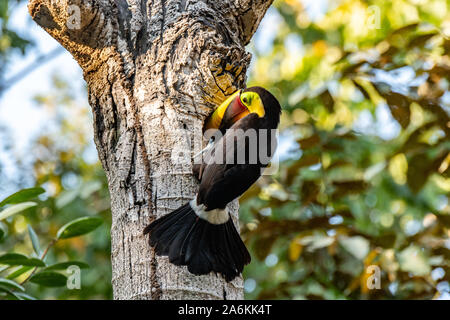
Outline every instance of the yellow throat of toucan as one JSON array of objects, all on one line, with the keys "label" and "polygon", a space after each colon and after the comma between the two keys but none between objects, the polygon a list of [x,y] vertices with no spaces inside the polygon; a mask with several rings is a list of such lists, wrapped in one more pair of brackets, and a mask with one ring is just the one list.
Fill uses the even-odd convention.
[{"label": "yellow throat of toucan", "polygon": [[[264,106],[259,95],[255,92],[251,91],[242,92],[241,90],[238,90],[225,100],[211,115],[208,119],[204,128],[204,130],[213,129],[219,129],[223,122],[228,122],[230,126],[250,113],[256,113],[260,117],[264,117],[265,113]],[[233,110],[228,110],[229,108]]]},{"label": "yellow throat of toucan", "polygon": [[260,118],[264,117],[265,113],[265,111],[263,103],[260,97],[256,92],[250,91],[246,91],[241,94],[240,97],[241,102],[246,106],[250,113],[256,113]]}]

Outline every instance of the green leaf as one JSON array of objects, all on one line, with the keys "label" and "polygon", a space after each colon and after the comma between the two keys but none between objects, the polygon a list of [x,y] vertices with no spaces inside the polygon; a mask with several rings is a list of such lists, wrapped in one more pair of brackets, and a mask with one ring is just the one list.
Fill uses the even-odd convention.
[{"label": "green leaf", "polygon": [[0,2],[0,18],[5,19],[8,17],[8,1],[4,1]]},{"label": "green leaf", "polygon": [[26,256],[22,254],[14,253],[8,253],[1,256],[0,257],[0,264],[12,265],[33,266],[44,267],[45,263],[41,260],[36,258],[29,258]]},{"label": "green leaf", "polygon": [[34,198],[46,191],[42,188],[38,187],[39,188],[33,188],[23,189],[9,196],[2,201],[0,203],[0,207],[1,207],[7,204],[15,204],[24,202]]},{"label": "green leaf", "polygon": [[12,266],[2,266],[4,267],[0,267],[0,273],[1,273],[10,268]]},{"label": "green leaf", "polygon": [[18,294],[6,288],[0,286],[0,292],[5,292],[7,295],[8,296],[14,300],[21,300],[20,296],[16,295]]},{"label": "green leaf", "polygon": [[68,223],[59,229],[57,233],[57,239],[66,239],[86,234],[94,230],[100,226],[103,222],[102,218],[94,217],[83,217],[72,221]]},{"label": "green leaf", "polygon": [[25,273],[29,271],[34,268],[31,266],[21,266],[23,267],[18,267],[16,270],[9,274],[6,278],[9,279],[14,279]]},{"label": "green leaf", "polygon": [[47,287],[61,287],[66,285],[67,281],[67,277],[64,275],[56,272],[50,271],[44,271],[39,273],[38,273],[31,277],[29,281],[36,284]]},{"label": "green leaf", "polygon": [[12,289],[23,291],[25,291],[25,289],[20,285],[14,281],[8,279],[2,278],[0,278],[0,286]]},{"label": "green leaf", "polygon": [[34,250],[37,255],[40,256],[41,254],[40,244],[39,241],[38,237],[33,228],[29,225],[27,225],[29,234],[32,244]]},{"label": "green leaf", "polygon": [[16,292],[15,294],[22,300],[36,300],[38,299],[34,297],[25,293],[21,292]]},{"label": "green leaf", "polygon": [[24,202],[22,203],[13,205],[7,208],[0,212],[0,221],[9,217],[13,215],[23,211],[31,207],[33,207],[37,205],[35,202]]},{"label": "green leaf", "polygon": [[8,228],[4,223],[0,222],[0,243],[4,238],[5,240],[6,235],[8,231]]},{"label": "green leaf", "polygon": [[45,271],[56,270],[64,270],[73,265],[77,266],[81,269],[85,269],[89,268],[89,265],[86,263],[79,261],[66,261],[68,262],[64,262],[55,264],[49,266],[44,269]]}]

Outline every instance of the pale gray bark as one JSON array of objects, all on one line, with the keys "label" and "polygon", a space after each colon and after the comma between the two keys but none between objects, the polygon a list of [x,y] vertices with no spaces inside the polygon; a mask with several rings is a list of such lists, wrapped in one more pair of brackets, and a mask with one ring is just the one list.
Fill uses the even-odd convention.
[{"label": "pale gray bark", "polygon": [[[96,147],[107,176],[111,198],[112,220],[112,261],[114,297],[120,299],[243,299],[243,279],[239,277],[228,283],[219,275],[193,276],[186,268],[171,265],[165,257],[155,257],[142,232],[145,226],[154,219],[168,213],[194,197],[199,184],[192,175],[192,158],[195,141],[201,141],[201,130],[204,119],[225,97],[244,85],[250,58],[244,47],[250,40],[272,0],[34,0],[29,0],[29,8],[32,18],[65,47],[82,67],[88,87],[89,101],[93,110]],[[77,23],[73,6],[82,14],[78,28],[72,28]],[[229,206],[236,216],[238,206],[236,202]]]}]

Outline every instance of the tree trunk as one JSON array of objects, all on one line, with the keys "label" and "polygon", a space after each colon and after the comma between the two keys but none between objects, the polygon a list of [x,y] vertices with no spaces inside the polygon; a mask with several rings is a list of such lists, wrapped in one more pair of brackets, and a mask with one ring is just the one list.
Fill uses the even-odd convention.
[{"label": "tree trunk", "polygon": [[[250,40],[272,0],[29,0],[29,10],[32,18],[67,49],[81,66],[88,86],[88,96],[94,118],[95,140],[101,162],[106,173],[111,197],[112,225],[112,282],[115,299],[243,299],[243,281],[240,276],[228,284],[220,275],[193,276],[185,267],[178,267],[169,263],[167,257],[156,257],[143,234],[144,227],[152,220],[166,214],[194,197],[199,183],[192,175],[192,155],[201,148],[202,138],[201,130],[205,117],[228,95],[245,85],[246,71],[251,58],[244,47]],[[236,218],[238,205],[235,201],[230,206]]]}]

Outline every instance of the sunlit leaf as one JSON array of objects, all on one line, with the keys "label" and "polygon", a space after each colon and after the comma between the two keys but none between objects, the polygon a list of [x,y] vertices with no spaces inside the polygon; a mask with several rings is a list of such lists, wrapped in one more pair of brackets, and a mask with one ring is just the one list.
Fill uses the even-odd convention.
[{"label": "sunlit leaf", "polygon": [[312,251],[329,246],[335,242],[335,238],[327,236],[322,234],[316,233],[315,235],[309,236],[302,237],[302,238],[298,240],[303,246],[307,246],[308,251]]},{"label": "sunlit leaf", "polygon": [[[398,184],[404,184],[407,180],[407,176],[408,172],[412,173],[415,170],[411,168],[410,167],[408,171],[408,167],[412,164],[407,162],[407,158],[406,157],[403,153],[399,153],[391,158],[388,169],[394,181]],[[417,174],[421,174],[423,173],[419,173]],[[409,180],[408,183],[409,185]]]},{"label": "sunlit leaf", "polygon": [[17,296],[22,300],[36,300],[38,299],[26,293],[22,292],[16,292],[16,296]]},{"label": "sunlit leaf", "polygon": [[10,289],[15,290],[25,291],[25,289],[19,284],[14,281],[8,279],[2,278],[0,278],[0,286],[2,286]]},{"label": "sunlit leaf", "polygon": [[400,268],[404,271],[413,273],[414,275],[423,276],[429,274],[431,270],[428,260],[422,251],[416,246],[412,245],[399,253],[398,258],[399,258]]},{"label": "sunlit leaf", "polygon": [[15,204],[24,202],[35,198],[46,191],[42,188],[38,187],[37,188],[33,188],[23,189],[9,196],[2,201],[0,203],[0,207],[1,207],[7,204]]},{"label": "sunlit leaf", "polygon": [[350,253],[356,258],[360,260],[363,260],[367,255],[369,253],[370,245],[368,240],[360,236],[348,237],[341,236],[339,239],[339,243]]},{"label": "sunlit leaf", "polygon": [[100,226],[103,222],[102,218],[96,217],[84,217],[77,219],[68,223],[59,229],[57,233],[57,239],[66,239],[86,234],[93,231]]},{"label": "sunlit leaf", "polygon": [[5,219],[11,216],[21,212],[29,208],[34,207],[37,205],[35,202],[25,202],[21,203],[12,205],[5,209],[0,212],[0,221]]},{"label": "sunlit leaf", "polygon": [[290,261],[296,261],[300,257],[303,247],[298,240],[298,238],[294,238],[290,243],[289,250],[289,257]]},{"label": "sunlit leaf", "polygon": [[8,275],[6,278],[9,279],[14,279],[29,271],[33,269],[33,266],[20,266],[22,267],[18,267],[16,270],[9,274]]}]

